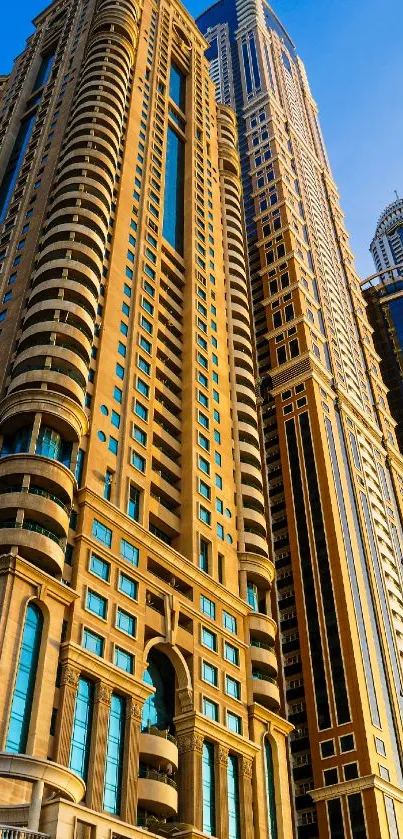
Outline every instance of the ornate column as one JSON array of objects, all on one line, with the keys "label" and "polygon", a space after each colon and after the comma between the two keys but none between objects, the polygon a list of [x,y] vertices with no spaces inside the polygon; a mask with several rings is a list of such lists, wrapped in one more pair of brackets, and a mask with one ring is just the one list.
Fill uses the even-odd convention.
[{"label": "ornate column", "polygon": [[139,747],[141,712],[141,706],[134,697],[127,700],[126,708],[124,761],[122,787],[122,792],[121,815],[125,822],[135,825],[137,816],[137,798],[139,755]]},{"label": "ornate column", "polygon": [[89,807],[95,810],[102,810],[104,783],[105,762],[107,747],[107,740],[112,690],[102,682],[97,682],[95,690],[95,696],[92,729],[90,757],[89,762],[89,772],[87,785],[86,802]]},{"label": "ornate column", "polygon": [[228,810],[228,783],[227,779],[228,765],[228,756],[229,750],[220,744],[215,750],[215,773],[216,795],[216,832],[220,839],[228,839],[229,828],[228,819],[229,821]]},{"label": "ornate column", "polygon": [[252,797],[252,767],[253,763],[250,758],[243,756],[239,759],[240,778],[239,789],[240,795],[241,831],[242,835],[247,839],[253,839],[254,835],[253,810]]},{"label": "ornate column", "polygon": [[178,735],[179,769],[178,773],[179,779],[178,787],[179,791],[179,821],[192,825],[199,830],[202,830],[202,762],[203,740],[202,735],[192,732]]},{"label": "ornate column", "polygon": [[80,671],[68,663],[63,663],[62,667],[59,710],[56,737],[55,761],[63,765],[69,766],[71,743],[73,722],[77,690],[80,675]]}]

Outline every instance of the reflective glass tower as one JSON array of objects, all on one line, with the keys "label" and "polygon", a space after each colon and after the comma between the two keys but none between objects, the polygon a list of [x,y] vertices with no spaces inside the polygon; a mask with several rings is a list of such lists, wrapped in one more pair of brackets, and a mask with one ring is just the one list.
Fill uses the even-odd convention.
[{"label": "reflective glass tower", "polygon": [[297,837],[316,837],[397,837],[402,824],[403,614],[402,567],[402,464],[370,327],[318,121],[317,108],[310,91],[304,68],[292,41],[271,7],[263,0],[219,0],[196,21],[210,44],[208,54],[218,99],[236,105],[255,343],[267,476],[285,702],[288,718],[295,726],[290,738],[290,771],[295,803]]}]

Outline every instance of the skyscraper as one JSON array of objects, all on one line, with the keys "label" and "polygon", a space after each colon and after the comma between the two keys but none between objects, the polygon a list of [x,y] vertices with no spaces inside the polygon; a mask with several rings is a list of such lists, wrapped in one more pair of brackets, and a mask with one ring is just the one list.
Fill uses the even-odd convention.
[{"label": "skyscraper", "polygon": [[[236,103],[250,276],[265,445],[285,696],[288,718],[296,727],[291,734],[291,759],[298,837],[396,837],[403,823],[401,770],[403,694],[402,689],[402,465],[369,324],[341,212],[305,70],[292,41],[270,6],[263,0],[220,0],[199,17],[198,25],[210,43],[213,78],[219,77],[217,97]],[[224,47],[226,60],[216,61]]]},{"label": "skyscraper", "polygon": [[370,247],[377,273],[361,284],[367,304],[367,313],[370,323],[374,330],[373,337],[375,348],[380,357],[380,366],[384,381],[388,388],[388,401],[392,415],[397,423],[396,434],[401,452],[403,449],[403,268],[403,199],[398,199],[385,209],[380,218]]},{"label": "skyscraper", "polygon": [[243,233],[235,116],[226,106],[217,105],[205,55],[206,41],[177,0],[56,0],[35,19],[35,30],[2,87],[0,138],[1,377],[0,428],[0,731],[1,823],[14,825],[12,837],[25,836],[24,828],[67,839],[95,836],[135,839],[145,827],[155,833],[244,839],[267,836],[289,839],[292,832],[286,741],[291,725],[281,717],[270,588],[275,574],[268,547]]}]

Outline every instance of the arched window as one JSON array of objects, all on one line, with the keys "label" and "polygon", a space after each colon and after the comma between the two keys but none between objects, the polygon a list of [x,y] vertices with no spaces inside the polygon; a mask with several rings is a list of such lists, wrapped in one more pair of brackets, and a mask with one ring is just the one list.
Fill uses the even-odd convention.
[{"label": "arched window", "polygon": [[277,839],[278,834],[277,831],[276,808],[275,796],[274,777],[272,751],[270,741],[266,737],[265,742],[266,781],[268,817],[269,839]]},{"label": "arched window", "polygon": [[215,789],[214,766],[214,744],[205,741],[203,744],[202,763],[203,808],[203,832],[208,835],[215,835],[216,831],[215,816]]},{"label": "arched window", "polygon": [[69,766],[85,781],[87,780],[89,756],[90,754],[92,721],[94,700],[94,684],[90,680],[80,677],[79,682],[76,699],[74,715],[71,748]]},{"label": "arched window", "polygon": [[171,663],[167,657],[156,650],[152,649],[149,656],[149,660],[148,669],[144,672],[143,680],[155,688],[155,693],[148,697],[143,706],[142,715],[142,730],[146,732],[151,726],[155,726],[161,729],[170,729],[173,727],[175,687],[175,672]]},{"label": "arched window", "polygon": [[33,698],[35,687],[42,632],[43,624],[43,616],[40,608],[31,602],[27,609],[25,620],[21,647],[13,696],[6,745],[6,750],[15,753],[24,753],[26,748],[28,736]]}]

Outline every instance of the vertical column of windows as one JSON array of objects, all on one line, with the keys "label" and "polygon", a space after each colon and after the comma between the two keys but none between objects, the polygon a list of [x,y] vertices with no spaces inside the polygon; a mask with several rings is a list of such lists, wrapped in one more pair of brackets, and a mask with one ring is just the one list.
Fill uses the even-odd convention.
[{"label": "vertical column of windows", "polygon": [[34,604],[30,603],[27,609],[24,626],[21,646],[13,694],[6,744],[6,751],[18,753],[24,753],[27,744],[39,655],[42,634],[43,620],[42,611]]},{"label": "vertical column of windows", "polygon": [[214,836],[216,832],[215,799],[216,792],[215,785],[214,748],[214,744],[204,741],[203,746],[202,760],[203,810],[203,833]]},{"label": "vertical column of windows", "polygon": [[240,801],[239,792],[239,771],[238,758],[232,754],[228,754],[227,778],[228,800],[228,829],[229,839],[241,839]]},{"label": "vertical column of windows", "polygon": [[94,699],[94,684],[89,680],[82,677],[79,680],[75,706],[69,766],[85,781],[87,780],[91,740],[91,733]]},{"label": "vertical column of windows", "polygon": [[112,694],[109,718],[105,770],[104,793],[103,807],[108,812],[114,814],[120,814],[122,784],[124,744],[126,701],[116,694]]}]

